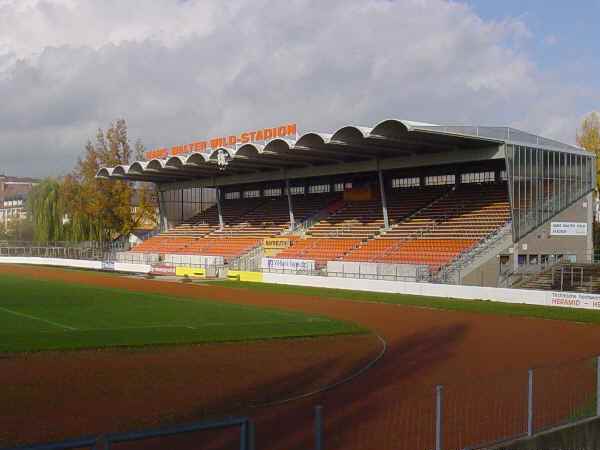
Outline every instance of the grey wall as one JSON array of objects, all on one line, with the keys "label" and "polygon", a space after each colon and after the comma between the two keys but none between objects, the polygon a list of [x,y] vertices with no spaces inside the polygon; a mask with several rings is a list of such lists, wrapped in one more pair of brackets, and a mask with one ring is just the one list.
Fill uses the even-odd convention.
[{"label": "grey wall", "polygon": [[[592,236],[593,232],[592,214],[593,210],[592,194],[591,193],[578,200],[572,205],[544,224],[527,235],[518,242],[518,248],[515,250],[520,254],[550,254],[554,253],[573,254],[577,256],[577,262],[590,262],[593,250]],[[550,236],[550,230],[551,222],[561,222],[584,222],[588,223],[588,236]]]},{"label": "grey wall", "polygon": [[[520,240],[513,250],[522,255],[531,255],[554,254],[575,255],[577,262],[585,263],[590,262],[593,254],[593,194],[591,193],[583,197]],[[481,286],[496,286],[499,272],[499,258],[492,259],[462,278],[462,284]],[[588,226],[588,236],[550,236],[551,222],[586,222]],[[511,249],[507,248],[499,253],[509,256],[509,266],[514,268],[514,253],[509,253]],[[524,243],[527,248],[523,248]]]}]

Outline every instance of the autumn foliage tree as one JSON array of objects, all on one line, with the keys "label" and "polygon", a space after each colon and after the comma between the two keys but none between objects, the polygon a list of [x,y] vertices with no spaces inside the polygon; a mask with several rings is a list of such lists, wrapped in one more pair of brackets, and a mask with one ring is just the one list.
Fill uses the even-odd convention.
[{"label": "autumn foliage tree", "polygon": [[[592,112],[584,119],[579,130],[577,131],[576,140],[579,146],[587,150],[596,154],[597,158],[597,165],[596,172],[600,173],[600,114],[597,112]],[[597,178],[598,188],[600,185],[600,177]]]},{"label": "autumn foliage tree", "polygon": [[[63,219],[57,229],[55,218],[50,223],[45,219],[50,201],[42,192],[54,192],[40,190],[39,194],[34,196],[30,207],[34,220],[36,240],[40,241],[57,240],[80,241],[96,241],[107,242],[128,234],[143,223],[154,220],[153,188],[131,182],[97,179],[96,174],[102,166],[130,165],[134,156],[143,155],[143,145],[137,141],[133,152],[129,142],[126,122],[121,119],[111,124],[106,131],[99,129],[94,140],[87,141],[85,151],[73,171],[61,180],[58,186],[54,186],[56,202],[55,210],[60,210]],[[135,198],[137,203],[135,213],[132,202]]]}]

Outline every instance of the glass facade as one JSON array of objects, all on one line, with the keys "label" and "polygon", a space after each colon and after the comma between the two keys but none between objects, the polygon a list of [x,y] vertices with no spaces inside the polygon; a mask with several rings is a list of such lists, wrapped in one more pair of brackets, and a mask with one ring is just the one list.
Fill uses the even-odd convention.
[{"label": "glass facade", "polygon": [[529,232],[539,226],[583,196],[593,190],[595,186],[595,160],[592,155],[569,153],[534,147],[506,144],[506,163],[509,180],[509,189],[512,209],[514,241],[517,241]]},{"label": "glass facade", "polygon": [[216,190],[212,188],[189,188],[185,189],[174,189],[160,192],[161,211],[164,216],[170,225],[178,224],[215,204],[216,200]]}]

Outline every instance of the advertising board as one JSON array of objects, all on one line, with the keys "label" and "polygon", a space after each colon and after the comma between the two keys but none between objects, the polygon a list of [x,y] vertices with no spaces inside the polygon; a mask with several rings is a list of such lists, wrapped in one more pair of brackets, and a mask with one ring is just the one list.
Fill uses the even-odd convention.
[{"label": "advertising board", "polygon": [[553,236],[586,236],[588,231],[588,223],[572,222],[551,222],[551,227],[550,234]]}]

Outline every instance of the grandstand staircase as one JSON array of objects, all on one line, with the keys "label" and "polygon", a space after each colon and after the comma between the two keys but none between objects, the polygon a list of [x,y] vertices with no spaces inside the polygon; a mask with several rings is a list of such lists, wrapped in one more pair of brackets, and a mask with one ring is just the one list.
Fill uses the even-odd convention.
[{"label": "grandstand staircase", "polygon": [[524,289],[554,290],[563,291],[600,294],[600,265],[597,264],[557,263],[542,271],[529,277],[525,277],[513,286]]},{"label": "grandstand staircase", "polygon": [[499,253],[508,249],[512,244],[512,234],[511,223],[507,222],[504,226],[491,235],[477,243],[474,247],[460,255],[449,264],[442,268],[433,279],[437,281],[452,284],[460,284],[462,279],[484,264],[496,257]]},{"label": "grandstand staircase", "polygon": [[241,256],[231,259],[228,263],[229,270],[256,271],[260,268],[262,260],[264,256],[264,250],[262,243],[252,248]]},{"label": "grandstand staircase", "polygon": [[296,222],[295,227],[282,233],[283,236],[292,235],[305,236],[309,228],[321,221],[329,217],[345,206],[345,203],[343,199],[334,199],[330,204],[323,208],[318,210],[313,214],[300,221]]},{"label": "grandstand staircase", "polygon": [[540,272],[529,277],[524,277],[512,286],[512,287],[524,289],[549,290],[553,290],[553,271],[551,267],[550,269]]}]

